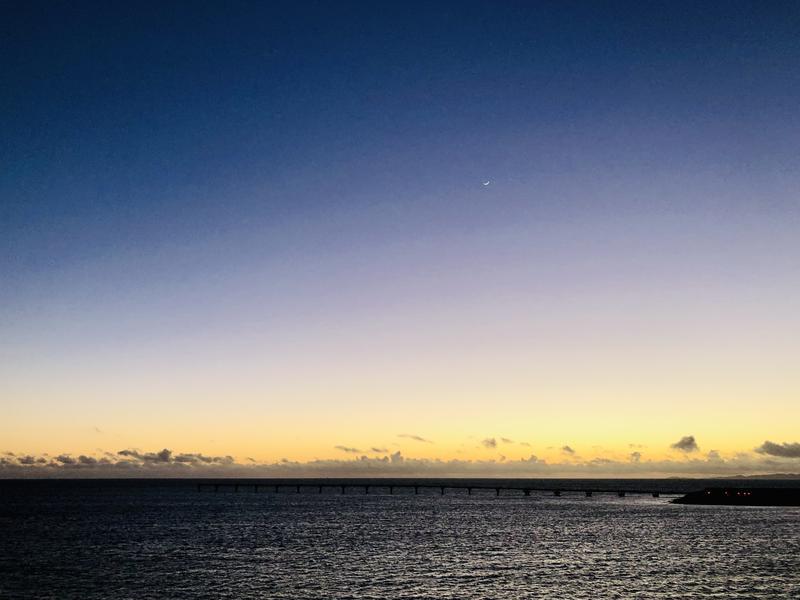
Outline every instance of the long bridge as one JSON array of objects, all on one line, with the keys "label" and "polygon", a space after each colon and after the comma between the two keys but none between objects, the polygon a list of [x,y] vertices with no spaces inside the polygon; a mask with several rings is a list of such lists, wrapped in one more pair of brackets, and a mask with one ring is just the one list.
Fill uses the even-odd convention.
[{"label": "long bridge", "polygon": [[390,494],[401,493],[418,495],[426,490],[445,495],[446,491],[464,490],[469,496],[476,492],[494,492],[495,496],[511,494],[529,496],[534,492],[553,495],[557,497],[567,493],[580,494],[591,497],[595,494],[615,494],[619,497],[630,495],[649,495],[653,497],[664,495],[683,495],[687,489],[665,489],[661,486],[634,488],[622,485],[612,486],[589,485],[585,486],[577,485],[575,479],[568,485],[543,484],[539,482],[524,483],[445,481],[396,481],[384,482],[373,480],[360,481],[356,480],[343,481],[309,480],[297,481],[283,480],[279,481],[259,480],[226,480],[208,481],[197,481],[197,492],[210,492],[293,493],[338,493],[342,495],[355,493],[368,494]]}]

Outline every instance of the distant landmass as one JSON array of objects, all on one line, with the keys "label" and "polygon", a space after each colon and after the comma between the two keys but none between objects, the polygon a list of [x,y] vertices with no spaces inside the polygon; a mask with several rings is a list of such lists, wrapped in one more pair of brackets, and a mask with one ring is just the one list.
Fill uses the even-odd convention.
[{"label": "distant landmass", "polygon": [[800,473],[774,473],[772,474],[744,475],[739,475],[724,477],[720,479],[756,479],[773,480],[800,479]]},{"label": "distant landmass", "polygon": [[683,481],[696,479],[699,480],[716,480],[720,481],[725,480],[791,480],[800,479],[800,473],[772,473],[768,474],[762,474],[746,475],[742,474],[729,476],[701,477],[690,477],[677,475],[665,477],[666,480],[678,480]]},{"label": "distant landmass", "polygon": [[675,504],[727,505],[748,506],[800,506],[800,488],[768,488],[757,486],[749,487],[733,486],[725,488],[706,488],[705,490],[690,492],[680,498],[670,501]]}]

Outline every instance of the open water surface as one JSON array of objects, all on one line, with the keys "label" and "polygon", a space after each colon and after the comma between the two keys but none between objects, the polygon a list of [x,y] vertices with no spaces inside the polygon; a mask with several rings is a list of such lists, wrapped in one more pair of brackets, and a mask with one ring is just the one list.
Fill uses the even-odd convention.
[{"label": "open water surface", "polygon": [[728,507],[673,505],[665,497],[565,494],[559,497],[537,492],[530,497],[459,492],[411,494],[315,493],[200,493],[192,482],[106,484],[102,482],[0,482],[0,599],[347,598],[381,599],[586,598],[800,598],[800,508]]}]

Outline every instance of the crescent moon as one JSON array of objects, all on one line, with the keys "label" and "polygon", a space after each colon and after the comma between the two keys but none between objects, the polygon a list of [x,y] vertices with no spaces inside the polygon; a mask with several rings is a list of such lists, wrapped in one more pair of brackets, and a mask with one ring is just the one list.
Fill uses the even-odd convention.
[{"label": "crescent moon", "polygon": [[490,185],[491,181],[492,180],[488,180],[488,181],[483,182],[483,186],[487,186]]}]

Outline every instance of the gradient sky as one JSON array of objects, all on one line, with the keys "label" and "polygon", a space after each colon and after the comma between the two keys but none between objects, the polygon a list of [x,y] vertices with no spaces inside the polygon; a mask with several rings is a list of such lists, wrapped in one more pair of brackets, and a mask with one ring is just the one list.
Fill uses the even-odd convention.
[{"label": "gradient sky", "polygon": [[693,434],[701,452],[748,453],[766,440],[794,444],[800,437],[800,8],[795,2],[506,2],[400,3],[110,2],[44,3],[3,2],[0,20],[0,451],[48,455],[170,449],[270,463],[402,452],[407,457],[487,461],[536,455],[552,463],[603,458],[625,461],[635,447],[647,460],[689,460],[673,443]]}]

